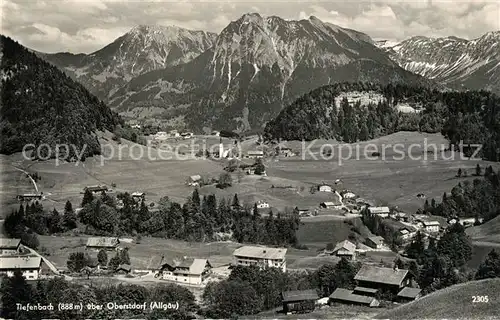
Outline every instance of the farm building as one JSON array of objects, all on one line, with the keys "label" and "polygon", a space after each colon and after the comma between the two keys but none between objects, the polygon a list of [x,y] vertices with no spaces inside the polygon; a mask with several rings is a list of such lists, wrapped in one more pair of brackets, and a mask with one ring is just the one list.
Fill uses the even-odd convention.
[{"label": "farm building", "polygon": [[131,193],[133,194],[131,195],[134,200],[138,201],[145,200],[145,193],[143,192],[133,192],[135,193]]},{"label": "farm building", "polygon": [[439,232],[440,228],[440,225],[438,221],[423,221],[423,227],[424,227],[426,232],[433,233]]},{"label": "farm building", "polygon": [[0,259],[0,274],[6,275],[8,277],[13,277],[15,270],[20,270],[27,281],[28,280],[35,280],[39,279],[40,274],[42,266],[42,261],[41,257],[35,256],[2,256]]},{"label": "farm building", "polygon": [[180,136],[185,139],[189,139],[193,137],[194,136],[192,132],[184,132],[183,134],[182,132]]},{"label": "farm building", "polygon": [[354,278],[357,282],[357,285],[363,287],[377,289],[383,291],[390,291],[396,294],[405,286],[409,285],[410,280],[408,270],[393,268],[387,268],[368,265],[363,265]]},{"label": "farm building", "polygon": [[411,230],[410,229],[405,227],[406,228],[401,228],[398,232],[399,238],[400,236],[402,240],[408,240],[412,238],[416,235],[416,232]]},{"label": "farm building", "polygon": [[106,250],[110,250],[110,251],[118,249],[118,246],[120,242],[118,238],[112,237],[90,237],[92,238],[88,238],[86,246],[87,251],[88,250],[97,250],[97,251],[102,249]]},{"label": "farm building", "polygon": [[381,304],[377,299],[367,296],[355,294],[350,290],[341,288],[337,288],[329,297],[331,303],[339,302],[340,303],[358,305],[362,305],[372,307],[377,307]]},{"label": "farm building", "polygon": [[15,197],[20,201],[30,201],[41,200],[45,199],[45,196],[42,194],[44,193],[28,193],[24,194],[18,195]]},{"label": "farm building", "polygon": [[131,266],[128,264],[122,264],[118,266],[116,270],[115,268],[115,273],[129,274],[131,271]]},{"label": "farm building", "polygon": [[181,136],[180,135],[178,131],[179,130],[172,130],[169,132],[169,136],[172,137],[176,138]]},{"label": "farm building", "polygon": [[353,294],[357,294],[365,296],[373,296],[373,297],[378,293],[378,289],[362,287],[358,286],[354,288]]},{"label": "farm building", "polygon": [[340,257],[344,257],[350,260],[354,260],[356,255],[356,245],[348,240],[345,240],[338,243],[337,244],[333,250],[331,254]]},{"label": "farm building", "polygon": [[302,208],[300,208],[296,207],[295,210],[299,216],[303,216],[311,214],[311,213],[310,209]]},{"label": "farm building", "polygon": [[295,291],[290,291],[282,292],[281,297],[282,295],[283,311],[285,313],[296,313],[294,312],[303,313],[314,311],[316,302],[320,298],[315,290],[297,290]]},{"label": "farm building", "polygon": [[286,258],[285,258],[287,250],[286,248],[276,248],[253,246],[244,246],[235,250],[233,254],[236,260],[236,265],[246,266],[255,265],[263,267],[273,267],[282,269],[283,272],[286,272]]},{"label": "farm building", "polygon": [[180,261],[170,260],[166,260],[162,262],[161,276],[163,280],[168,280],[177,282],[185,284],[196,285],[201,285],[211,272],[212,266],[207,259],[185,258]]},{"label": "farm building", "polygon": [[270,206],[268,202],[261,200],[260,199],[257,203],[257,208],[260,209],[266,208],[270,208]]},{"label": "farm building", "polygon": [[353,193],[348,191],[343,193],[342,192],[342,197],[345,199],[352,199],[356,197],[357,196]]},{"label": "farm building", "polygon": [[483,222],[483,218],[481,218],[477,219],[472,217],[473,218],[460,218],[458,221],[461,225],[466,226],[471,226],[475,224],[477,220],[477,222],[481,223]]},{"label": "farm building", "polygon": [[260,150],[252,150],[247,152],[247,158],[263,158],[264,156],[264,152]]},{"label": "farm building", "polygon": [[408,287],[404,287],[398,294],[396,298],[397,302],[410,302],[417,299],[421,296],[421,289]]},{"label": "farm building", "polygon": [[19,239],[4,238],[0,238],[0,255],[12,255],[19,254],[20,252],[20,248],[21,240]]},{"label": "farm building", "polygon": [[372,237],[368,237],[366,240],[366,244],[372,248],[375,249],[382,249],[384,244],[384,238],[380,236],[376,236]]},{"label": "farm building", "polygon": [[328,185],[319,185],[318,187],[318,191],[321,192],[333,192],[332,187]]},{"label": "farm building", "polygon": [[199,186],[199,184],[201,181],[202,177],[199,175],[193,175],[189,177],[188,180],[187,184],[191,186]]},{"label": "farm building", "polygon": [[321,209],[322,208],[328,209],[335,208],[339,205],[333,202],[321,202],[320,205]]},{"label": "farm building", "polygon": [[389,216],[390,211],[389,207],[385,207],[387,206],[383,207],[369,207],[368,209],[370,213],[385,218]]},{"label": "farm building", "polygon": [[109,191],[107,186],[102,186],[98,185],[96,186],[87,186],[83,189],[84,193],[87,191],[89,191],[94,194],[105,192]]}]

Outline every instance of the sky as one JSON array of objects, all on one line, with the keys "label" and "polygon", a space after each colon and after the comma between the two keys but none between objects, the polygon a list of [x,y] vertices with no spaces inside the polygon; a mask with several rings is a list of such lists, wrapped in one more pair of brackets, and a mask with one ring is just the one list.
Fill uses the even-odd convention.
[{"label": "sky", "polygon": [[341,1],[335,0],[311,1],[287,0],[220,1],[206,0],[68,0],[0,0],[1,16],[0,33],[11,37],[29,48],[44,52],[56,52],[91,53],[105,46],[137,25],[173,25],[195,30],[211,31],[218,33],[232,21],[236,20],[245,13],[256,12],[264,16],[276,15],[286,19],[296,20],[305,19],[312,15],[324,21],[363,32],[377,40],[382,39],[398,41],[417,35],[436,37],[455,36],[467,39],[474,39],[487,32],[500,30],[500,0],[458,0],[386,0],[359,1],[347,0]]}]

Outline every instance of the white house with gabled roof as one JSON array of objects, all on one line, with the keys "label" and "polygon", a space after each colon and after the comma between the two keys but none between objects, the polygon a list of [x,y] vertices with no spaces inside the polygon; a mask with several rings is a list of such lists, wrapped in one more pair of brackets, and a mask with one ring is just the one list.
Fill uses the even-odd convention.
[{"label": "white house with gabled roof", "polygon": [[233,257],[234,255],[236,261],[236,265],[247,266],[256,265],[262,267],[269,267],[280,268],[284,272],[286,272],[286,257],[287,248],[275,248],[256,246],[244,246],[237,249],[233,252]]}]

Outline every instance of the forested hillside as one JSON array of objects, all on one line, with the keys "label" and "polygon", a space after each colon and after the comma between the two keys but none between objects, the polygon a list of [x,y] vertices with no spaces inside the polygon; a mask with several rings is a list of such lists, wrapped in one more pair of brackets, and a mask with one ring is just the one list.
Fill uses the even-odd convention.
[{"label": "forested hillside", "polygon": [[106,105],[91,94],[81,85],[75,82],[55,67],[44,61],[10,38],[1,36],[0,40],[1,52],[0,74],[2,79],[0,87],[1,92],[0,117],[0,153],[9,154],[21,151],[25,145],[32,144],[36,147],[43,144],[47,144],[54,150],[56,144],[63,144],[74,145],[70,149],[68,159],[82,152],[86,156],[101,153],[99,144],[94,131],[106,129],[112,131],[121,121],[118,115],[110,110]]},{"label": "forested hillside", "polygon": [[[465,144],[483,144],[482,155],[485,159],[496,161],[500,160],[499,154],[500,142],[500,98],[486,91],[446,92],[420,87],[415,87],[397,84],[384,86],[371,83],[343,83],[321,87],[302,96],[289,106],[281,111],[277,117],[266,125],[265,136],[267,140],[279,139],[292,140],[336,139],[348,143],[367,140],[399,131],[441,132],[453,145],[461,141]],[[358,101],[349,101],[344,97],[337,108],[335,98],[345,92],[374,92],[382,95],[384,99],[363,104]],[[415,107],[414,112],[400,112],[401,105]]]}]

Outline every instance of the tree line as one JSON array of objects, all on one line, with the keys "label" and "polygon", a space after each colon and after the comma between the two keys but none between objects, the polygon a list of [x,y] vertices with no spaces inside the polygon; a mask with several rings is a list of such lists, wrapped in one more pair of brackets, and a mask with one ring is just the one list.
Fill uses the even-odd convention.
[{"label": "tree line", "polygon": [[[29,284],[18,270],[11,278],[3,277],[0,291],[2,305],[0,316],[7,319],[26,320],[56,319],[67,320],[100,319],[133,318],[144,318],[150,320],[165,318],[176,320],[192,319],[199,308],[196,304],[194,294],[185,288],[174,284],[162,284],[148,287],[132,284],[98,284],[84,285],[67,281],[61,278],[56,278],[49,280],[39,280],[34,284]],[[109,309],[105,305],[110,302],[120,304],[137,304],[148,303],[146,310]],[[17,310],[16,303],[27,304],[53,305],[55,310],[29,311]],[[161,302],[178,302],[179,309],[158,309],[150,310],[149,302]],[[68,304],[83,303],[83,310],[58,310],[58,303]],[[93,309],[87,309],[87,304],[99,304],[104,306],[101,310]]]},{"label": "tree line", "polygon": [[37,249],[39,245],[37,234],[41,235],[62,233],[77,228],[78,219],[73,209],[71,202],[67,201],[65,205],[64,214],[61,215],[55,208],[52,212],[46,212],[40,202],[36,201],[30,204],[20,205],[19,209],[6,216],[4,223],[4,230],[7,236],[11,238],[19,238],[23,244],[33,249]]},{"label": "tree line", "polygon": [[[415,131],[431,133],[441,132],[449,141],[451,145],[456,146],[462,142],[466,147],[470,144],[483,144],[479,155],[488,160],[500,161],[500,114],[499,110],[500,98],[487,91],[443,92],[423,87],[416,87],[400,84],[383,86],[379,84],[365,83],[341,83],[322,87],[305,94],[280,112],[278,116],[266,125],[264,136],[266,140],[299,140],[332,139],[349,143],[368,140],[400,131]],[[341,93],[350,91],[382,94],[384,99],[361,107],[360,102],[350,104],[346,98],[342,99],[338,109],[334,100]],[[400,102],[420,108],[421,112],[407,113],[400,112],[395,108]]]},{"label": "tree line", "polygon": [[486,167],[481,178],[482,170],[478,164],[475,171],[476,178],[471,182],[467,180],[459,182],[456,186],[452,188],[451,193],[443,193],[442,200],[439,204],[435,201],[427,202],[422,211],[423,213],[447,217],[474,217],[477,219],[483,218],[485,222],[494,218],[500,215],[500,175],[490,166]]},{"label": "tree line", "polygon": [[94,196],[89,192],[85,192],[82,204],[83,209],[79,213],[80,222],[86,226],[85,232],[90,234],[113,235],[146,235],[191,241],[202,242],[229,238],[239,242],[245,242],[272,245],[297,246],[298,242],[296,235],[299,225],[299,217],[295,215],[283,216],[279,211],[275,217],[271,210],[267,216],[262,216],[256,206],[241,205],[236,193],[231,201],[224,199],[217,201],[215,195],[201,196],[196,188],[182,206],[166,197],[162,198],[154,210],[147,206],[144,201],[136,201],[127,193],[118,194],[117,199],[123,204],[118,206],[117,201],[105,193],[99,196]]},{"label": "tree line", "polygon": [[84,194],[79,213],[75,214],[71,202],[67,201],[63,215],[55,209],[50,213],[38,202],[23,206],[6,217],[4,227],[8,236],[14,238],[21,238],[25,245],[36,248],[39,244],[35,234],[44,235],[62,233],[77,228],[87,234],[107,236],[139,235],[169,238],[197,242],[213,241],[229,239],[244,243],[251,243],[282,246],[300,246],[296,235],[300,221],[299,216],[291,212],[279,212],[275,213],[271,210],[263,215],[257,206],[242,205],[236,193],[231,201],[223,198],[218,202],[214,194],[201,197],[196,188],[184,205],[172,201],[167,197],[163,197],[154,209],[146,205],[144,200],[137,201],[128,193],[120,193],[115,198],[105,193],[96,196],[87,190]]}]

